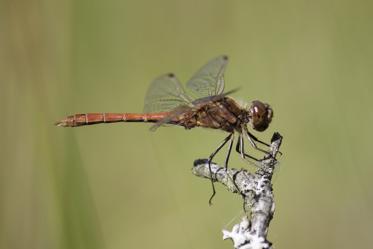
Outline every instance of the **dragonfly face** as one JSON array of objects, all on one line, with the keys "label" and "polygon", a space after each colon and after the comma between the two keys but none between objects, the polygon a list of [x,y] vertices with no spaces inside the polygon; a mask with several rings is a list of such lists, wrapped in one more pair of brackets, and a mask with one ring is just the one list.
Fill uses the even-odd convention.
[{"label": "dragonfly face", "polygon": [[249,122],[253,129],[259,131],[263,131],[267,129],[272,120],[273,115],[273,111],[271,107],[267,104],[257,100],[255,100],[249,108]]}]

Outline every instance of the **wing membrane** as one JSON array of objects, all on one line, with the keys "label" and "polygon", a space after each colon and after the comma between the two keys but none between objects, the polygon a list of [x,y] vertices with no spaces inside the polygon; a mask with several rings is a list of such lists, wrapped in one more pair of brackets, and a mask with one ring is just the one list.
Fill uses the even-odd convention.
[{"label": "wing membrane", "polygon": [[151,130],[155,130],[159,127],[166,124],[177,122],[178,116],[182,114],[186,111],[190,111],[190,108],[195,108],[208,101],[222,98],[233,91],[223,94],[224,88],[224,72],[228,62],[228,57],[224,55],[211,60],[198,71],[186,84],[188,94],[185,90],[174,74],[169,74],[163,75],[155,79],[151,84],[146,94],[144,104],[144,112],[148,113],[155,112],[170,112],[170,114],[162,120],[152,126]]},{"label": "wing membrane", "polygon": [[184,105],[191,105],[192,99],[186,94],[184,89],[174,74],[167,74],[159,77],[154,80],[151,84],[149,88],[145,97],[144,104],[144,112],[149,113],[154,112],[158,112],[169,111],[179,106]]},{"label": "wing membrane", "polygon": [[187,88],[195,98],[199,98],[208,96],[219,95],[223,93],[224,89],[224,72],[228,62],[228,57],[224,55],[218,57],[211,60],[198,71],[186,84]]}]

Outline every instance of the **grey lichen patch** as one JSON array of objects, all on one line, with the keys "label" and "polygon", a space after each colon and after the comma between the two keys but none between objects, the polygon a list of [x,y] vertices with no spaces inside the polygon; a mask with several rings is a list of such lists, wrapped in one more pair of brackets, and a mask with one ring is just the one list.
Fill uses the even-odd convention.
[{"label": "grey lichen patch", "polygon": [[244,216],[239,224],[237,224],[233,227],[231,231],[225,230],[221,231],[223,232],[223,240],[230,239],[233,241],[234,248],[239,249],[264,249],[271,248],[272,245],[271,242],[267,241],[265,237],[261,237],[256,235],[256,232],[252,233],[252,231],[250,223],[246,216]]}]

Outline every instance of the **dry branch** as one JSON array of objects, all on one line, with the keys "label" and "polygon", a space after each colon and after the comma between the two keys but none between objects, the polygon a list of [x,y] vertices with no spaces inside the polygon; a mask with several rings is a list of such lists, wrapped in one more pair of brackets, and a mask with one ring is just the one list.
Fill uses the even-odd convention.
[{"label": "dry branch", "polygon": [[[278,133],[274,133],[271,142],[269,154],[264,157],[255,173],[251,173],[244,169],[239,170],[231,168],[227,170],[223,167],[221,167],[214,163],[211,163],[213,181],[222,183],[230,192],[241,194],[243,198],[246,213],[239,224],[234,225],[232,231],[223,230],[223,239],[232,239],[234,243],[234,248],[239,249],[253,249],[272,248],[272,243],[267,240],[267,236],[269,225],[274,213],[275,208],[273,191],[271,182],[273,173],[275,168],[278,163],[276,156],[279,150],[282,140],[282,136]],[[194,162],[193,174],[197,176],[209,179],[211,178],[207,159],[199,159]]]}]

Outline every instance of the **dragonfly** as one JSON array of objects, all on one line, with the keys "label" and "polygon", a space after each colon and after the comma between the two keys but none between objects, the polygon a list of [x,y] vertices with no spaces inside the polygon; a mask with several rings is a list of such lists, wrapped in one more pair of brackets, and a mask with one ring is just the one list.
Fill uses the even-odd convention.
[{"label": "dragonfly", "polygon": [[228,63],[228,56],[222,55],[211,60],[196,72],[189,81],[187,81],[184,87],[173,73],[165,74],[153,80],[148,89],[145,97],[143,113],[88,113],[71,115],[57,122],[56,125],[62,127],[77,127],[105,123],[128,122],[142,122],[153,123],[151,130],[154,131],[161,126],[170,125],[181,126],[188,130],[196,127],[200,127],[221,130],[229,134],[210,155],[207,160],[210,172],[210,177],[212,185],[212,194],[209,200],[209,204],[212,205],[212,200],[216,193],[211,168],[211,162],[219,151],[228,143],[228,149],[224,163],[225,169],[227,169],[230,156],[235,138],[235,134],[238,134],[236,146],[236,150],[243,159],[249,161],[261,161],[245,152],[244,143],[247,139],[252,147],[264,153],[268,152],[257,145],[258,143],[268,147],[270,146],[256,137],[250,132],[249,127],[256,131],[262,132],[266,130],[271,122],[273,117],[273,110],[270,105],[261,101],[257,100],[252,101],[250,105],[242,105],[229,96],[238,89],[224,92],[225,84],[224,73]]}]

